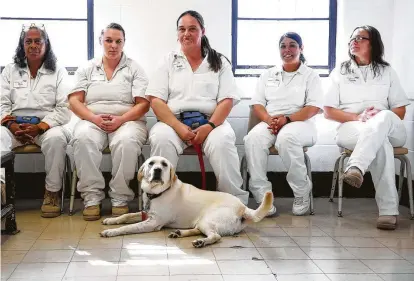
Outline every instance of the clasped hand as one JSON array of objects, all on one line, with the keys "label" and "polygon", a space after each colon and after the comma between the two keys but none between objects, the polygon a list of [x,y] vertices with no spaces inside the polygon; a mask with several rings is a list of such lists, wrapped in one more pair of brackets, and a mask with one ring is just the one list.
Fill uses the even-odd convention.
[{"label": "clasped hand", "polygon": [[92,120],[92,122],[107,133],[111,133],[117,130],[124,122],[122,116],[118,116],[109,114],[98,114],[97,116],[96,114]]},{"label": "clasped hand", "polygon": [[268,123],[268,128],[272,134],[277,134],[281,129],[285,124],[286,126],[287,121],[286,117],[283,115],[278,115],[274,116],[270,116],[266,121],[267,125]]}]

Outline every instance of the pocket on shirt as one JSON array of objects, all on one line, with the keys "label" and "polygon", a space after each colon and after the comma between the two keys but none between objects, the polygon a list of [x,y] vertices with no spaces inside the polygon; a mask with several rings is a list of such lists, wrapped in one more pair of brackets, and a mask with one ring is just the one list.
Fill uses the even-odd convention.
[{"label": "pocket on shirt", "polygon": [[51,85],[45,85],[45,86],[41,88],[38,92],[33,93],[33,95],[38,104],[41,108],[47,109],[54,108],[56,103],[56,87],[55,87]]},{"label": "pocket on shirt", "polygon": [[134,98],[132,95],[132,84],[127,82],[125,82],[119,85],[120,90],[121,100],[126,103],[135,103]]},{"label": "pocket on shirt", "polygon": [[195,96],[199,96],[210,99],[216,100],[218,95],[218,86],[219,88],[218,76],[217,76],[212,73],[207,73],[205,74],[196,74],[194,75],[193,86],[193,93]]}]

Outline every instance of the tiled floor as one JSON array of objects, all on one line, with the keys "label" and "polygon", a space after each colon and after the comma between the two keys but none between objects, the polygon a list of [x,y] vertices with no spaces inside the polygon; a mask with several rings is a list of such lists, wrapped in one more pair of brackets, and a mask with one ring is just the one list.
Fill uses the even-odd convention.
[{"label": "tiled floor", "polygon": [[[316,216],[295,217],[291,215],[292,199],[275,199],[279,215],[251,226],[237,236],[223,238],[221,242],[203,249],[194,249],[190,242],[196,238],[171,239],[167,238],[168,230],[153,233],[110,238],[100,238],[98,234],[101,230],[115,226],[102,226],[100,221],[92,222],[83,221],[80,210],[72,218],[66,215],[53,219],[44,219],[39,216],[38,206],[29,207],[25,202],[19,202],[21,207],[17,214],[17,222],[21,233],[12,237],[2,236],[1,255],[1,280],[84,281],[185,281],[189,280],[210,281],[297,281],[301,280],[364,281],[414,281],[414,221],[410,221],[407,208],[401,207],[399,228],[395,231],[379,231],[375,227],[377,209],[373,199],[344,200],[344,218],[338,218],[336,214],[337,203],[330,203],[324,198],[315,199]],[[105,201],[105,212],[109,212],[109,204]],[[81,202],[76,202],[79,210]]]}]

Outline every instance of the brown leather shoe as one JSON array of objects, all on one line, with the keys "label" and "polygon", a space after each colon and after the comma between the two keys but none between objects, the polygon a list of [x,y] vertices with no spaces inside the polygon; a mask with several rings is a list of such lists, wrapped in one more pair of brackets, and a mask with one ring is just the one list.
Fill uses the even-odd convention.
[{"label": "brown leather shoe", "polygon": [[397,226],[397,216],[391,216],[388,215],[384,216],[379,216],[377,220],[377,227],[378,229],[387,230],[395,230]]},{"label": "brown leather shoe", "polygon": [[89,221],[99,220],[101,216],[100,213],[100,206],[98,205],[92,205],[94,206],[89,206],[84,209],[83,212],[83,216],[84,220]]},{"label": "brown leather shoe", "polygon": [[112,217],[116,217],[129,213],[129,210],[128,205],[124,205],[126,206],[113,206],[112,209]]},{"label": "brown leather shoe", "polygon": [[351,167],[344,173],[343,178],[343,180],[348,184],[359,189],[362,184],[363,180],[363,176],[360,170],[356,167]]},{"label": "brown leather shoe", "polygon": [[47,190],[45,191],[44,200],[41,209],[41,216],[45,218],[53,218],[58,216],[61,214],[59,193],[57,192],[52,192]]}]

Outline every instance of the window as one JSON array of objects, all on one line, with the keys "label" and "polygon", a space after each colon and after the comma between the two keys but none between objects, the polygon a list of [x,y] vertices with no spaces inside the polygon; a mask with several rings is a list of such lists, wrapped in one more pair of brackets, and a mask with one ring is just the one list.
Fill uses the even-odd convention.
[{"label": "window", "polygon": [[307,65],[317,70],[322,77],[328,76],[329,72],[334,68],[335,64],[337,0],[331,0],[233,0],[232,31],[232,53],[233,71],[236,77],[258,77],[263,70],[280,63],[278,41],[281,35],[286,32],[291,31],[299,33],[303,39],[304,49],[304,55],[307,61]]},{"label": "window", "polygon": [[53,50],[60,64],[68,68],[70,72],[76,70],[77,66],[83,63],[89,59],[93,58],[93,0],[75,0],[67,1],[45,0],[39,0],[34,2],[29,0],[21,0],[17,1],[10,1],[3,5],[0,15],[0,29],[2,33],[3,40],[2,49],[0,53],[0,65],[3,66],[12,62],[18,42],[21,30],[23,24],[40,23],[44,24],[50,39]]}]

